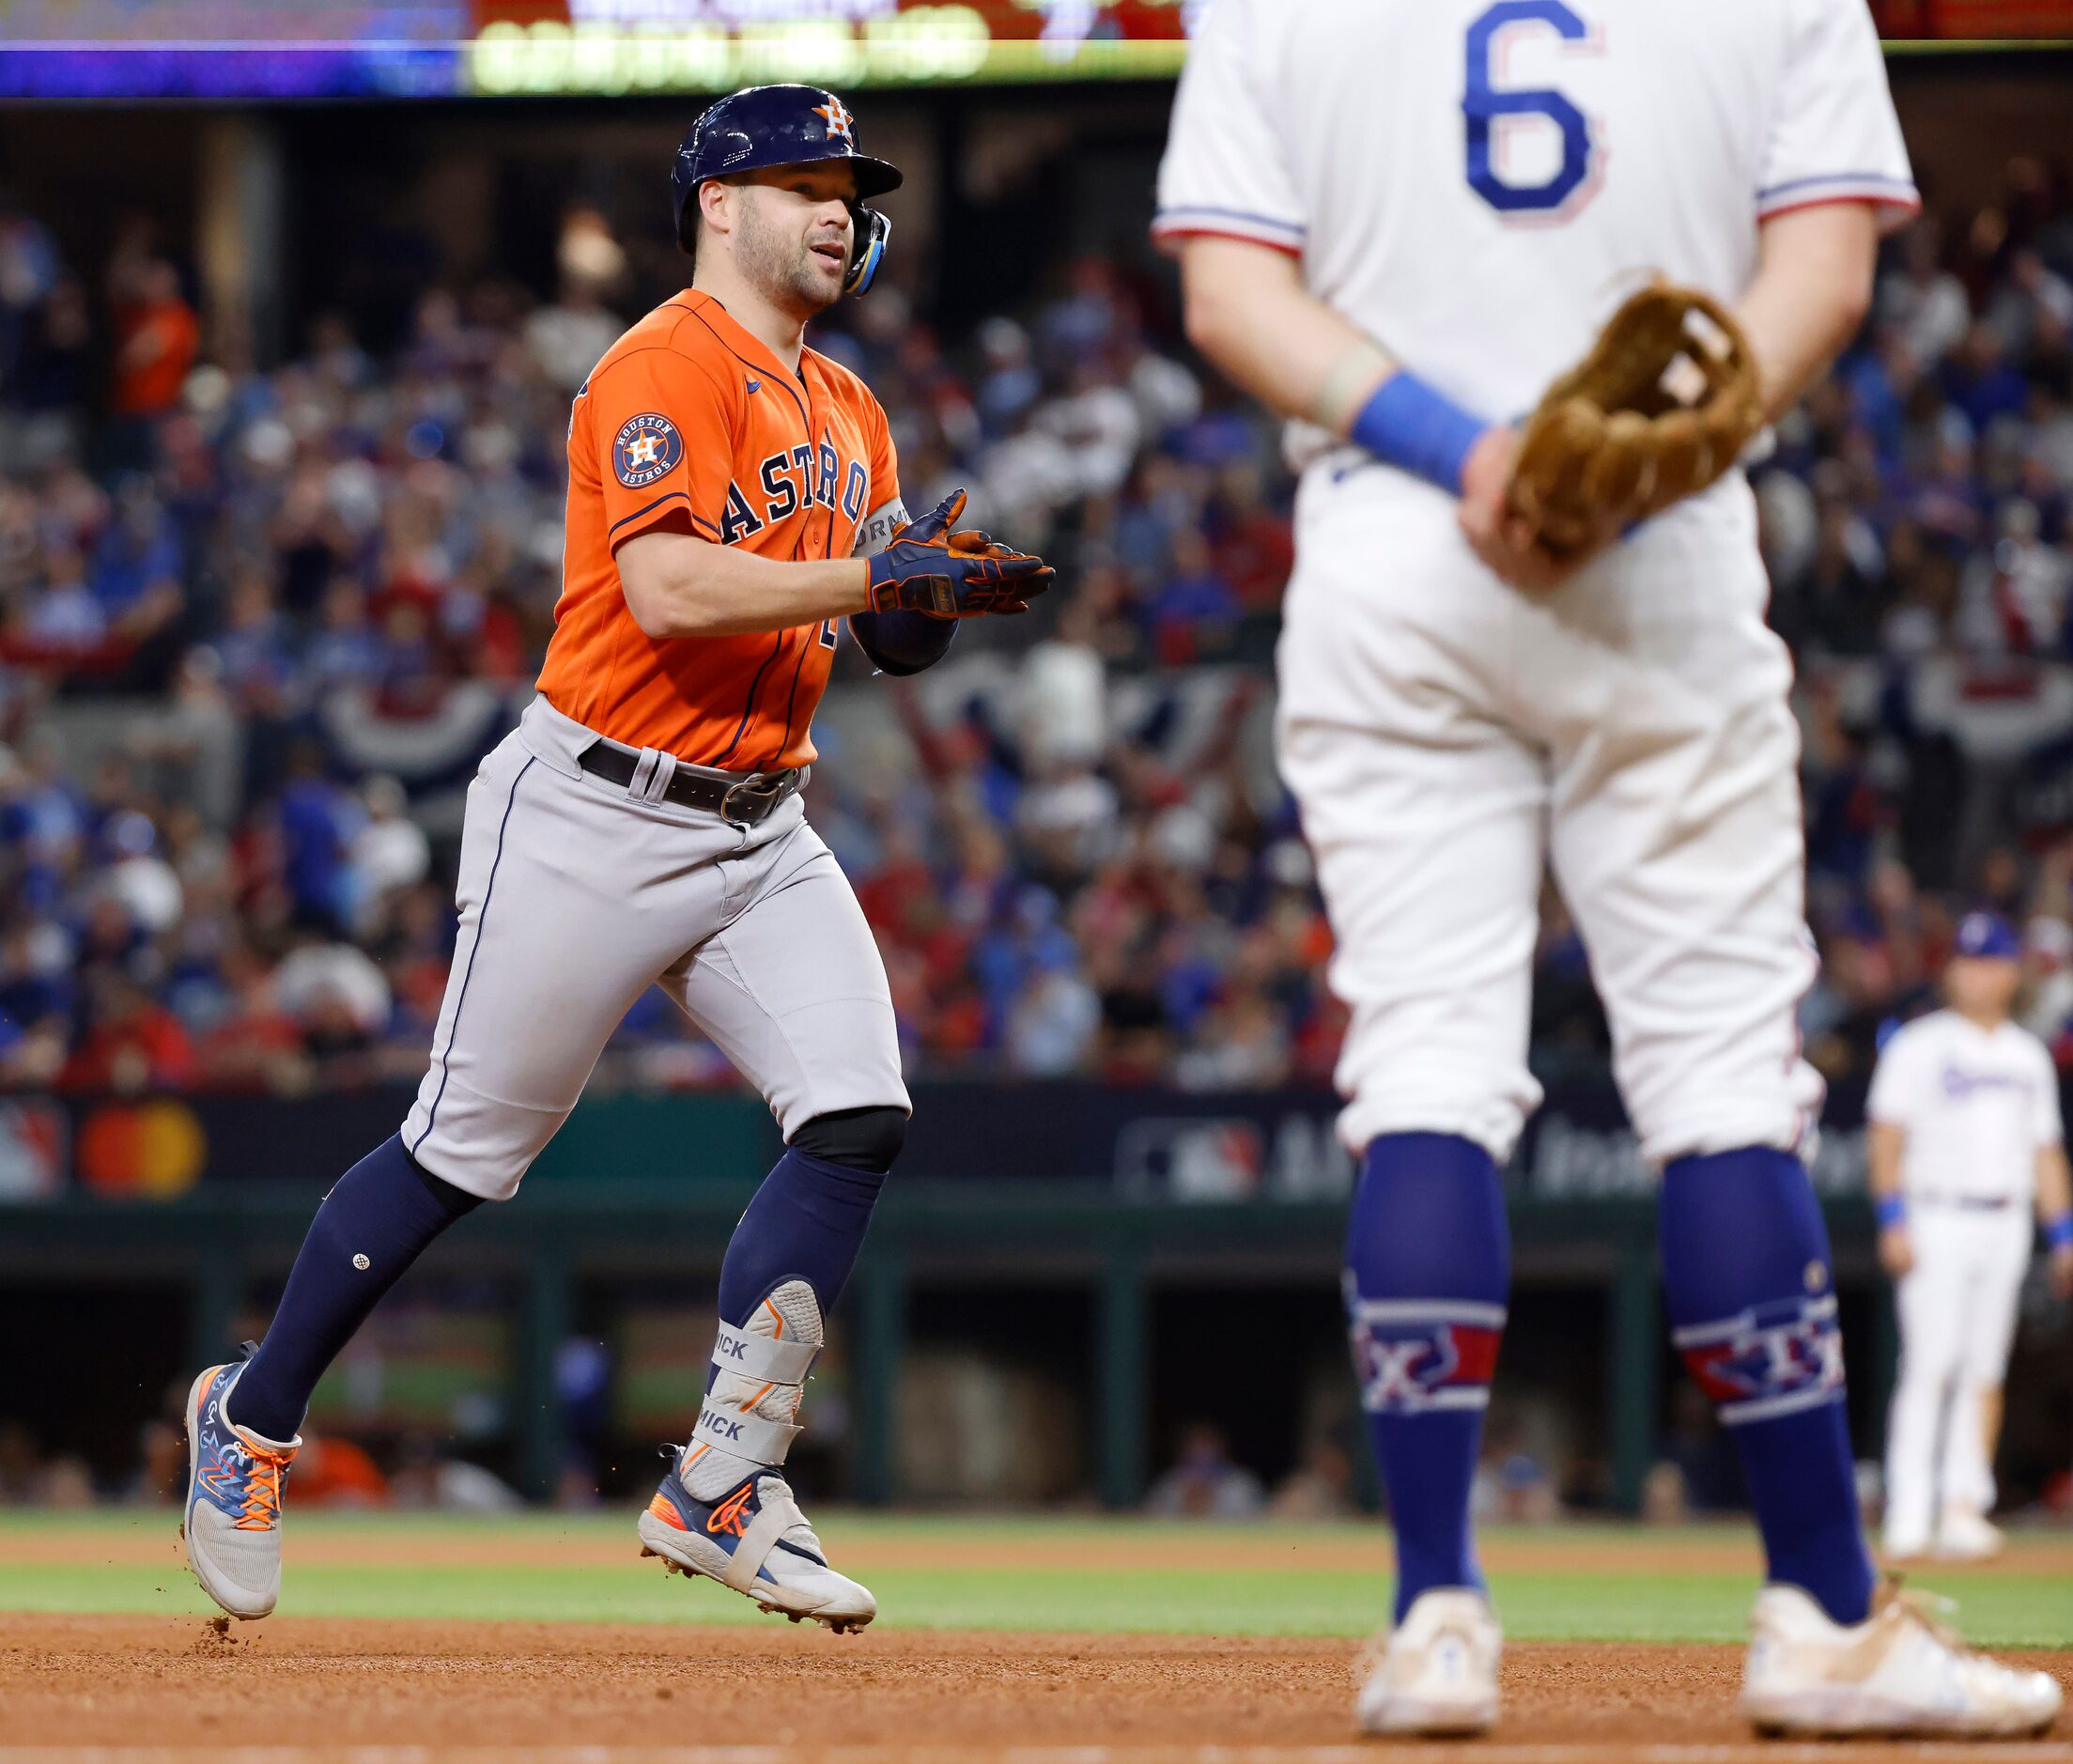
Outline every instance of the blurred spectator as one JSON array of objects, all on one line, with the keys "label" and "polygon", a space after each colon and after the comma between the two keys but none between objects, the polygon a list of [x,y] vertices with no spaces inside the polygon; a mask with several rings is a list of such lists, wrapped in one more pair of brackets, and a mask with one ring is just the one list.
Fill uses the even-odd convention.
[{"label": "blurred spectator", "polygon": [[1494,1455],[1478,1465],[1472,1487],[1471,1507],[1478,1522],[1513,1524],[1547,1524],[1560,1516],[1560,1505],[1551,1478],[1539,1462],[1525,1451],[1514,1450]]},{"label": "blurred spectator", "polygon": [[1676,1463],[1665,1461],[1653,1463],[1644,1478],[1640,1516],[1643,1524],[1660,1526],[1681,1526],[1691,1522],[1692,1509],[1683,1471]]},{"label": "blurred spectator", "polygon": [[[425,1055],[452,950],[455,835],[466,773],[522,704],[557,598],[567,398],[627,318],[668,292],[586,203],[563,213],[547,302],[507,281],[419,290],[396,348],[370,351],[357,312],[317,312],[297,354],[261,365],[241,313],[195,314],[149,229],[124,225],[105,265],[68,264],[47,226],[0,201],[0,1082],[296,1087],[405,1073]],[[973,519],[1060,565],[1060,588],[1027,618],[967,628],[944,664],[912,683],[878,682],[845,646],[823,716],[811,811],[842,857],[883,950],[914,1074],[1006,1071],[1215,1088],[1328,1079],[1343,1016],[1322,981],[1331,944],[1289,803],[1273,774],[1267,668],[1292,556],[1292,495],[1271,421],[1200,375],[1128,265],[1091,255],[1064,264],[1054,290],[961,336],[939,335],[890,287],[816,326],[815,345],[866,374],[888,410],[910,507],[970,484]],[[2034,1019],[2073,1060],[2073,222],[2053,181],[2014,167],[2005,201],[1926,218],[1888,244],[1866,332],[1786,422],[1756,482],[1773,618],[1799,667],[1812,927],[1826,965],[1801,1012],[1809,1053],[1832,1077],[1863,1070],[1882,1024],[1916,1007],[1958,897],[1994,896],[2030,926]],[[1537,950],[1536,1055],[1602,1060],[1606,1040],[1581,938],[1552,898]],[[641,1009],[605,1054],[636,1081],[712,1083],[724,1065],[671,1011]],[[107,288],[107,334],[85,289]]]},{"label": "blurred spectator", "polygon": [[1213,1424],[1195,1422],[1183,1428],[1176,1462],[1154,1480],[1147,1498],[1147,1510],[1163,1517],[1233,1519],[1251,1517],[1264,1509],[1265,1492],[1258,1477],[1230,1460],[1228,1438]]},{"label": "blurred spectator", "polygon": [[66,1090],[133,1092],[147,1089],[182,1088],[196,1075],[193,1045],[179,1019],[127,974],[113,967],[101,967],[86,976],[85,1029],[56,1080]]},{"label": "blurred spectator", "polygon": [[336,1435],[304,1431],[293,1470],[294,1496],[299,1507],[364,1508],[387,1506],[391,1497],[388,1480],[364,1448],[349,1440]]},{"label": "blurred spectator", "polygon": [[24,1423],[11,1419],[0,1419],[0,1505],[23,1505],[35,1500],[40,1469],[40,1461],[37,1439]]},{"label": "blurred spectator", "polygon": [[279,1009],[299,1026],[306,1050],[317,1056],[342,1055],[366,1049],[387,1024],[391,1003],[390,987],[379,967],[364,952],[350,944],[312,937],[300,943],[281,961],[272,977],[273,995]]},{"label": "blurred spectator", "polygon": [[432,850],[424,830],[408,816],[406,793],[394,778],[378,776],[367,781],[361,792],[364,820],[349,843],[353,926],[358,934],[368,935],[381,923],[386,906],[394,894],[424,880],[431,873]]},{"label": "blurred spectator", "polygon": [[400,1450],[401,1462],[388,1481],[394,1505],[400,1509],[472,1513],[503,1513],[523,1510],[524,1497],[490,1472],[466,1461],[441,1455],[435,1442],[424,1434],[410,1434],[403,1441]]},{"label": "blurred spectator", "polygon": [[1353,1493],[1353,1462],[1344,1447],[1329,1435],[1321,1435],[1313,1441],[1299,1463],[1276,1488],[1267,1510],[1275,1519],[1314,1523],[1351,1518],[1358,1509]]},{"label": "blurred spectator", "polygon": [[199,343],[199,320],[181,296],[178,271],[162,259],[124,252],[111,268],[109,286],[116,350],[109,400],[110,410],[119,417],[156,418],[170,410],[180,393]]}]

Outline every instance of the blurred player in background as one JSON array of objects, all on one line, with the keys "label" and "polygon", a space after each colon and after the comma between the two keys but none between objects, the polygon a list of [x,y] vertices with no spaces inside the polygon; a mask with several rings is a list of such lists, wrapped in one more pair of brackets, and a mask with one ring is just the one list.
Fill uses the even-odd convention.
[{"label": "blurred player in background", "polygon": [[1870,1177],[1880,1228],[1880,1260],[1896,1281],[1902,1359],[1889,1421],[1884,1548],[1892,1560],[1925,1555],[1972,1559],[1995,1554],[2002,1536],[1987,1518],[1996,1496],[1991,1466],[2019,1293],[2032,1254],[2032,1207],[2044,1227],[2055,1291],[2073,1294],[2073,1199],[2064,1144],[2056,1070],[2047,1047],[2008,1015],[2022,978],[2019,939],[2010,923],[1990,913],[1967,915],[1943,980],[1947,1007],[1898,1028],[1881,1051],[1868,1098]]},{"label": "blurred player in background", "polygon": [[2050,1720],[2056,1684],[1963,1652],[1902,1596],[1878,1597],[1857,1512],[1829,1242],[1800,1155],[1821,1094],[1796,1044],[1796,1002],[1813,979],[1788,653],[1769,628],[1752,497],[1740,471],[1636,529],[1556,561],[1524,536],[1507,497],[1521,413],[1588,347],[1616,305],[1652,271],[1726,303],[1755,351],[1764,416],[1779,416],[1855,332],[1868,306],[1879,234],[1920,206],[1864,0],[1215,0],[1191,50],[1161,174],[1155,235],[1181,257],[1189,335],[1238,383],[1297,422],[1305,470],[1280,654],[1279,760],[1300,803],[1338,941],[1331,981],[1353,1013],[1339,1068],[1343,1138],[1362,1160],[1344,1273],[1358,1372],[1398,1534],[1397,1621],[1357,1699],[1369,1731],[1478,1731],[1495,1717],[1499,1637],[1469,1537],[1469,1492],[1508,1291],[1508,1241],[1498,1171],[1540,1093],[1525,1063],[1538,890],[1548,862],[1578,923],[1614,1031],[1616,1072],[1648,1160],[1662,1171],[1662,1261],[1675,1338],[1737,1440],[1768,1558],[1743,1703],[1760,1727],[1809,1731],[2026,1732]]}]

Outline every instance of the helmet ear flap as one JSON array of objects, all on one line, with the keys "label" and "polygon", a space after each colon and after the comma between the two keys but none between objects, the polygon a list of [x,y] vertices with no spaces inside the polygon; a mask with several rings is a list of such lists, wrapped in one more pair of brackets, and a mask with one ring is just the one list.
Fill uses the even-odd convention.
[{"label": "helmet ear flap", "polygon": [[880,211],[854,203],[850,207],[853,227],[853,251],[844,285],[844,293],[860,296],[869,290],[882,261],[890,233],[890,220]]}]

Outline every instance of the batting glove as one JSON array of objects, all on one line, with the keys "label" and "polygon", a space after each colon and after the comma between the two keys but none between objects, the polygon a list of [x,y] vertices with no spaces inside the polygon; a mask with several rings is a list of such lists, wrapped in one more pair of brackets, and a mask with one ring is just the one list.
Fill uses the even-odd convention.
[{"label": "batting glove", "polygon": [[1029,599],[1046,591],[1055,572],[1039,558],[995,544],[987,534],[974,530],[949,531],[965,507],[966,492],[958,489],[924,516],[896,530],[884,549],[870,559],[870,609],[879,613],[905,610],[941,619],[1024,613]]}]

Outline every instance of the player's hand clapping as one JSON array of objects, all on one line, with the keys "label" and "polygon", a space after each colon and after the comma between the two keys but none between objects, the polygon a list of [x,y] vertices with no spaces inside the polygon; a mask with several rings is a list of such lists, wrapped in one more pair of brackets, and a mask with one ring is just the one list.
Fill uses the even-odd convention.
[{"label": "player's hand clapping", "polygon": [[958,489],[924,516],[896,530],[884,549],[869,560],[870,609],[879,613],[904,610],[943,619],[1022,613],[1028,610],[1028,601],[1047,590],[1055,571],[1039,558],[996,544],[987,534],[975,530],[951,531],[965,506],[966,493]]},{"label": "player's hand clapping", "polygon": [[1481,562],[1512,587],[1529,593],[1546,593],[1571,578],[1618,535],[1611,519],[1595,542],[1557,560],[1536,542],[1531,523],[1508,506],[1508,490],[1520,434],[1511,426],[1493,426],[1477,441],[1463,466],[1458,517],[1459,528]]}]

